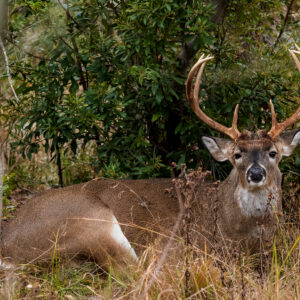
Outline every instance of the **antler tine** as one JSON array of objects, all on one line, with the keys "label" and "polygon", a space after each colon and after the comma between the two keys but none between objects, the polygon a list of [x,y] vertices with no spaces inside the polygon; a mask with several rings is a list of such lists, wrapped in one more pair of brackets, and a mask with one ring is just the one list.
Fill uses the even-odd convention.
[{"label": "antler tine", "polygon": [[[202,75],[207,61],[211,60],[213,57],[208,56],[206,58],[202,55],[195,65],[191,69],[188,76],[186,83],[186,91],[187,99],[191,107],[199,119],[205,123],[212,128],[220,132],[225,134],[231,138],[235,140],[241,135],[237,127],[238,111],[239,105],[236,105],[233,118],[232,125],[230,128],[224,126],[213,120],[209,117],[200,109],[199,104],[198,93],[199,95],[199,89],[201,82]],[[196,77],[195,85],[193,91],[192,83],[195,73],[200,65],[200,68]]]},{"label": "antler tine", "polygon": [[298,108],[296,112],[290,117],[284,121],[280,123],[279,124],[276,118],[276,115],[272,101],[270,99],[270,103],[272,118],[272,126],[269,132],[268,133],[269,136],[274,140],[287,128],[298,121],[299,119],[300,121],[300,105]]},{"label": "antler tine", "polygon": [[300,71],[300,63],[297,57],[296,58],[296,54],[300,54],[300,49],[297,45],[296,47],[298,51],[294,50],[289,50],[290,53],[299,71]]},{"label": "antler tine", "polygon": [[237,125],[238,117],[239,104],[238,103],[235,107],[234,113],[233,117],[232,126],[233,131],[238,133],[238,137],[241,134],[238,129]]},{"label": "antler tine", "polygon": [[[272,126],[269,132],[268,133],[269,136],[274,140],[287,128],[293,124],[300,120],[300,105],[294,114],[284,121],[280,123],[278,123],[274,107],[272,102],[270,99],[270,104],[272,119]],[[300,54],[300,48],[296,45],[295,45],[298,51],[294,50],[289,50],[290,53],[299,71],[300,71],[300,63],[297,57],[296,58],[296,54]]]}]

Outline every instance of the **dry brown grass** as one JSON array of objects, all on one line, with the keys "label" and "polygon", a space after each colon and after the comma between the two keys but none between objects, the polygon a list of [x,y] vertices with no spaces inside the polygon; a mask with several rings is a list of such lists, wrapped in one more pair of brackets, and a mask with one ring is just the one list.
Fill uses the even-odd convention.
[{"label": "dry brown grass", "polygon": [[270,255],[263,257],[262,266],[260,255],[249,255],[242,253],[235,255],[224,255],[210,254],[195,248],[189,252],[189,265],[188,269],[190,276],[186,287],[186,258],[182,240],[175,241],[169,253],[168,258],[155,278],[154,283],[145,295],[145,289],[148,285],[162,253],[158,251],[158,247],[154,244],[148,247],[140,257],[137,265],[126,266],[122,270],[111,268],[109,272],[105,272],[93,263],[84,263],[75,265],[71,262],[53,263],[49,266],[41,266],[27,265],[12,271],[1,271],[0,299],[119,299],[300,299],[300,250],[299,246],[300,232],[299,227],[289,223],[285,223],[276,237]]}]

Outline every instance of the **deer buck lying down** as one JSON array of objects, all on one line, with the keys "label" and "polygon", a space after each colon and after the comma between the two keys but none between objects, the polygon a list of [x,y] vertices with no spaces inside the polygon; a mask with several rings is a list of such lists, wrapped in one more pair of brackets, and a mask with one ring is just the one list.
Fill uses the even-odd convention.
[{"label": "deer buck lying down", "polygon": [[[97,179],[86,183],[46,192],[28,201],[18,212],[16,218],[4,227],[1,244],[2,257],[17,263],[26,263],[40,259],[50,259],[55,247],[59,256],[73,255],[88,256],[103,266],[111,259],[118,261],[137,260],[136,252],[140,252],[147,243],[158,236],[169,235],[179,212],[178,200],[167,193],[173,186],[172,179],[122,180]],[[198,95],[201,78],[205,65],[212,57],[202,58],[191,68],[186,85],[187,98],[196,115],[204,122],[214,129],[229,136],[230,140],[219,138],[203,137],[203,142],[216,160],[221,161],[229,160],[233,166],[231,173],[213,192],[209,192],[211,184],[203,182],[194,192],[196,201],[192,207],[200,237],[210,243],[213,223],[217,226],[219,235],[223,239],[246,243],[250,247],[256,247],[261,239],[261,228],[264,227],[263,238],[266,242],[272,241],[277,212],[281,210],[281,175],[278,164],[282,157],[291,155],[300,140],[300,129],[282,132],[288,127],[300,119],[300,106],[291,117],[281,123],[277,122],[272,102],[270,101],[272,116],[272,126],[269,132],[262,130],[251,132],[245,130],[241,133],[237,128],[238,104],[234,112],[232,126],[228,128],[209,118],[199,107]],[[300,51],[290,51],[300,72],[300,63],[294,53],[300,54]],[[198,69],[194,87],[192,82]],[[218,207],[216,212],[214,206],[217,202]]]}]

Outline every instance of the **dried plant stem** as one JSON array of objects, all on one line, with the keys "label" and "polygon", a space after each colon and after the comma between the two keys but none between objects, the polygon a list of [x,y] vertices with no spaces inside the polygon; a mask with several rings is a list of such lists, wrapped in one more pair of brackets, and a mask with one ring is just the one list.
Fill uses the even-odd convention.
[{"label": "dried plant stem", "polygon": [[[1,225],[2,218],[3,200],[3,179],[5,170],[4,157],[4,151],[3,151],[5,140],[0,139],[0,144],[0,235],[2,230]],[[2,49],[4,56],[5,64],[7,72],[7,74],[10,86],[17,101],[18,102],[19,102],[19,98],[18,98],[13,86],[11,76],[10,74],[9,63],[5,47],[2,40],[1,35],[0,36],[0,46]]]},{"label": "dried plant stem", "polygon": [[263,266],[263,255],[264,251],[263,246],[263,233],[264,229],[262,225],[261,224],[260,237],[260,278],[262,286],[263,286],[263,275],[264,271]]},{"label": "dried plant stem", "polygon": [[2,219],[3,201],[3,181],[5,169],[4,158],[4,153],[3,149],[4,145],[3,142],[1,142],[0,147],[0,236],[2,231],[1,223]]},{"label": "dried plant stem", "polygon": [[1,37],[0,38],[0,46],[2,49],[4,56],[5,63],[6,69],[7,74],[9,83],[12,91],[17,102],[21,102],[20,101],[17,95],[13,86],[11,75],[10,73],[9,62],[6,50],[4,46],[4,44]]},{"label": "dried plant stem", "polygon": [[241,295],[241,299],[244,300],[246,299],[246,289],[244,277],[244,268],[241,256],[241,251],[239,248],[239,255],[238,253],[239,261],[241,277],[241,289],[242,287]]},{"label": "dried plant stem", "polygon": [[190,256],[192,253],[192,246],[190,232],[191,234],[191,209],[192,203],[191,205],[192,198],[194,194],[195,182],[194,182],[188,178],[190,176],[187,174],[185,169],[183,170],[185,177],[186,181],[185,185],[188,185],[184,187],[187,192],[185,196],[184,202],[185,212],[184,220],[185,240],[185,297],[188,297],[190,294],[189,288],[190,272]]},{"label": "dried plant stem", "polygon": [[182,196],[176,183],[176,181],[174,185],[175,187],[176,194],[179,204],[179,212],[176,221],[175,225],[174,225],[170,236],[161,256],[153,273],[150,280],[145,288],[142,299],[146,299],[146,296],[150,288],[151,288],[155,281],[165,261],[170,248],[175,236],[179,229],[180,224],[182,220],[184,213],[184,207],[183,203]]},{"label": "dried plant stem", "polygon": [[189,200],[188,203],[185,203],[186,207],[185,222],[185,245],[186,249],[185,258],[185,297],[188,297],[190,293],[189,292],[189,288],[190,270],[189,272],[190,264],[190,256],[192,247],[190,235],[191,215],[191,204]]}]

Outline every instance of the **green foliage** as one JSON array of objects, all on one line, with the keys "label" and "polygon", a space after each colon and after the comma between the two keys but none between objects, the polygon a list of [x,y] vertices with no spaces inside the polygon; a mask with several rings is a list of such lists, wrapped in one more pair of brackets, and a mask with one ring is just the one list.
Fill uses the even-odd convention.
[{"label": "green foliage", "polygon": [[[193,1],[157,0],[153,1],[135,0],[110,2],[101,0],[60,2],[52,1],[11,1],[10,31],[13,43],[10,52],[10,59],[18,94],[22,100],[20,104],[10,101],[7,109],[15,115],[15,141],[12,145],[30,159],[41,147],[55,159],[59,168],[63,169],[62,156],[71,150],[74,154],[92,140],[96,142],[97,153],[92,162],[95,173],[103,176],[139,178],[153,176],[168,176],[170,162],[186,163],[192,167],[201,164],[214,169],[216,175],[222,176],[229,170],[210,160],[200,141],[200,136],[204,134],[213,135],[217,134],[196,119],[186,103],[184,84],[188,70],[179,58],[186,47],[192,40],[191,57],[187,58],[190,64],[199,56],[198,52],[212,53],[216,59],[208,64],[201,95],[204,100],[201,105],[208,115],[226,125],[230,125],[234,104],[241,103],[239,123],[241,128],[255,129],[269,126],[270,117],[267,107],[268,99],[273,99],[280,118],[283,118],[295,108],[296,99],[299,95],[299,76],[292,73],[295,69],[286,51],[294,32],[299,31],[299,22],[291,22],[287,36],[276,48],[272,47],[282,25],[283,1],[230,1],[223,20],[218,26],[212,22],[216,8],[208,1]],[[299,159],[299,152],[295,158],[297,163]]]}]

